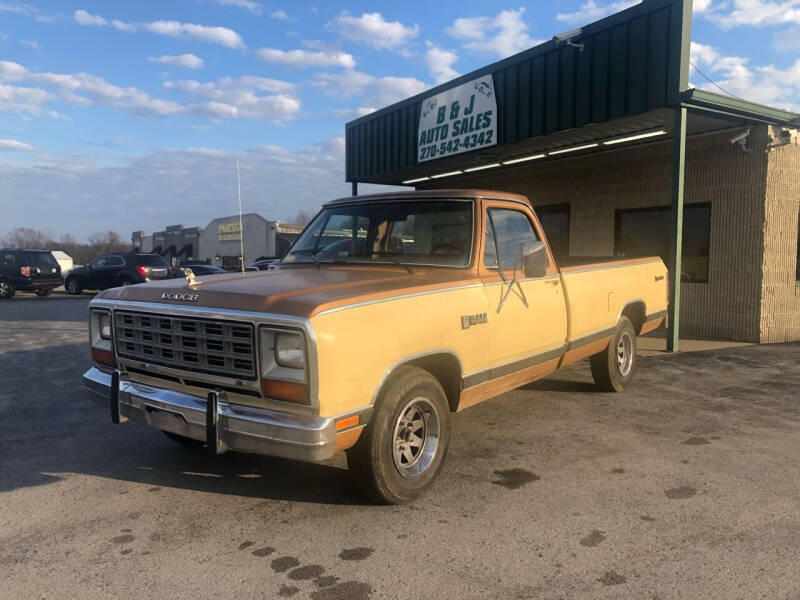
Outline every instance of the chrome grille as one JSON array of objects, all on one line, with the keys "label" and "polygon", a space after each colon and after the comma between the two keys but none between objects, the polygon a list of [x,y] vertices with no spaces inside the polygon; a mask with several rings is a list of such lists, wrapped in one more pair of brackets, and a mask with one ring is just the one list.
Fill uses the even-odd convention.
[{"label": "chrome grille", "polygon": [[114,314],[115,334],[115,343],[118,356],[189,371],[249,379],[255,379],[255,357],[254,330],[251,324],[232,321],[214,320],[117,310]]}]

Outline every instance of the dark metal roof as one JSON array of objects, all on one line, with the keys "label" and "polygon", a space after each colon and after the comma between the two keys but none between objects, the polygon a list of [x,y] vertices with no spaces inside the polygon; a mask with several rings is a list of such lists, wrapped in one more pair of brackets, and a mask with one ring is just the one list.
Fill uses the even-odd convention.
[{"label": "dark metal roof", "polygon": [[748,120],[787,126],[800,126],[800,114],[751,102],[741,99],[697,89],[689,89],[681,94],[681,101],[686,107],[728,117],[736,117]]},{"label": "dark metal roof", "polygon": [[[688,58],[691,18],[691,0],[645,0],[633,7],[584,27],[575,41],[584,45],[584,50],[550,41],[470,73],[418,95],[348,123],[346,127],[346,181],[393,183],[412,176],[417,165],[417,130],[421,105],[424,98],[487,74],[493,76],[498,109],[497,122],[497,141],[499,147],[558,132],[629,117],[680,103],[680,92],[688,87]],[[471,153],[464,153],[458,160],[469,161]],[[444,164],[448,159],[439,159],[431,162]]]}]

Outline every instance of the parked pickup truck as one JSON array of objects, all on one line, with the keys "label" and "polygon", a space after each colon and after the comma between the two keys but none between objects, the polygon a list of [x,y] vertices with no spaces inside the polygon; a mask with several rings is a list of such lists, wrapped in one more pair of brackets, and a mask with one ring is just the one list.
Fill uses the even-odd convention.
[{"label": "parked pickup truck", "polygon": [[665,265],[655,257],[556,266],[537,217],[526,197],[498,192],[460,190],[398,193],[344,198],[327,203],[306,228],[275,270],[213,275],[179,282],[168,280],[106,290],[91,301],[89,315],[91,351],[95,366],[85,373],[84,382],[93,397],[109,410],[114,424],[137,419],[186,445],[206,445],[212,454],[233,450],[319,462],[344,449],[357,484],[377,502],[399,503],[414,500],[430,487],[444,460],[451,430],[451,414],[547,375],[568,364],[590,357],[593,377],[601,390],[622,391],[634,376],[637,336],[665,323],[668,290]]}]

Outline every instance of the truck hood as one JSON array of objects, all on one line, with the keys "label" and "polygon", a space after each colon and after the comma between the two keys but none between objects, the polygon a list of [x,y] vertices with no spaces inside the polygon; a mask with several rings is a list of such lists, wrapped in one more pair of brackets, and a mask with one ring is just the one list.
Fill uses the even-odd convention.
[{"label": "truck hood", "polygon": [[386,298],[404,294],[429,291],[476,282],[476,273],[468,269],[413,268],[413,274],[398,266],[355,266],[325,265],[321,269],[314,265],[303,265],[258,272],[230,273],[197,277],[195,284],[190,286],[184,279],[164,280],[110,289],[100,293],[97,297],[109,300],[135,301],[198,307],[219,308],[310,317],[322,311],[355,303]]}]

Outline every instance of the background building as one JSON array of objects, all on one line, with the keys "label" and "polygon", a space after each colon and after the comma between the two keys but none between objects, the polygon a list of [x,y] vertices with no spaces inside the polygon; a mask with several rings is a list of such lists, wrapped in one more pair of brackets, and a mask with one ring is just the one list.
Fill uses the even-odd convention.
[{"label": "background building", "polygon": [[362,182],[415,186],[419,189],[464,188],[494,189],[525,194],[537,209],[549,240],[560,257],[661,255],[671,270],[669,345],[677,346],[677,334],[757,342],[800,341],[800,115],[688,87],[691,0],[645,0],[631,8],[489,66],[347,124],[346,137],[347,181]]},{"label": "background building", "polygon": [[[150,252],[162,255],[174,265],[190,260],[199,260],[220,266],[227,269],[240,269],[241,231],[239,227],[239,215],[214,219],[204,228],[195,227],[185,228],[181,225],[166,226],[166,230],[147,235],[142,231],[132,232],[132,245],[141,252]],[[242,214],[242,226],[244,230],[244,259],[247,264],[259,258],[266,257],[282,257],[305,226],[282,223],[278,221],[269,221],[255,213]]]}]

